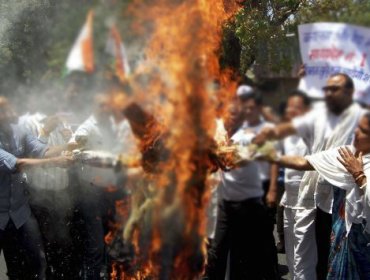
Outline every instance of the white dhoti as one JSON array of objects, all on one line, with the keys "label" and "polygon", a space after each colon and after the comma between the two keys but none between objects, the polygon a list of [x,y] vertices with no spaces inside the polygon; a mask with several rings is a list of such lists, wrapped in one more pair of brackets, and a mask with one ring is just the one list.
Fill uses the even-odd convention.
[{"label": "white dhoti", "polygon": [[300,209],[284,208],[284,223],[285,245],[288,268],[292,276],[292,280],[316,280],[316,275],[317,253],[315,233],[315,219],[316,209]]}]

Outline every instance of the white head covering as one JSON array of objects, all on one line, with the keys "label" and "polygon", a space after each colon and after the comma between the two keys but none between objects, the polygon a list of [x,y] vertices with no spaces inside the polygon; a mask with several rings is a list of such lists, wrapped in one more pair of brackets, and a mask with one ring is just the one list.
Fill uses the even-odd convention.
[{"label": "white head covering", "polygon": [[246,85],[242,85],[238,87],[236,93],[238,97],[245,95],[248,95],[254,92],[254,89],[250,86]]},{"label": "white head covering", "polygon": [[[338,152],[338,148],[328,150],[305,157],[320,175],[331,184],[346,191],[345,212],[345,222],[347,234],[349,234],[352,223],[361,223],[364,218],[366,221],[366,226],[365,230],[370,234],[370,213],[369,192],[366,185],[366,192],[364,198],[360,193],[359,188],[356,184],[352,176],[343,166],[338,159],[340,156]],[[370,177],[369,173],[370,169],[370,155],[368,154],[363,157],[364,163],[364,171],[366,175]],[[351,146],[347,146],[354,154],[355,149]]]}]

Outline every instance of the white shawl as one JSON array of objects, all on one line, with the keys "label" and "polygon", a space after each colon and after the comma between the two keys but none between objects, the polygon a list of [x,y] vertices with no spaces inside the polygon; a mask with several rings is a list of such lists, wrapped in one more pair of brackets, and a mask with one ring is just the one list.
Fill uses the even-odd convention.
[{"label": "white shawl", "polygon": [[[322,116],[320,116],[322,122],[316,125],[315,124],[314,141],[311,151],[312,154],[331,149],[337,147],[350,144],[354,131],[364,111],[358,104],[354,103],[342,113],[338,124],[325,144],[324,138],[327,119],[329,112]],[[303,176],[300,186],[297,206],[303,208],[315,208],[316,204],[325,212],[331,213],[332,201],[333,194],[331,186],[323,185],[317,188],[319,182],[323,183],[317,172],[307,171]]]},{"label": "white shawl", "polygon": [[[337,159],[339,156],[338,148],[333,149],[308,156],[306,158],[318,173],[322,177],[331,184],[346,191],[345,210],[345,221],[347,234],[349,233],[352,223],[361,223],[363,219],[370,218],[370,191],[367,187],[365,195],[361,195],[359,188],[354,181],[352,176]],[[364,171],[367,177],[368,183],[370,179],[370,154],[368,154],[363,157],[364,163]],[[365,230],[370,233],[370,221],[367,225]],[[352,146],[348,146],[353,153],[354,149]]]}]

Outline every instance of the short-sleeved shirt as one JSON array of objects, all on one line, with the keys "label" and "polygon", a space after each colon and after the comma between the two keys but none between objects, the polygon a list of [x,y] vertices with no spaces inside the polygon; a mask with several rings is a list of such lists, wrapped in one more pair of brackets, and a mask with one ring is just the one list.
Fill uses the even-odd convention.
[{"label": "short-sleeved shirt", "polygon": [[[76,141],[76,138],[82,136],[86,137],[87,142],[85,147],[90,150],[117,152],[117,148],[118,142],[116,134],[113,127],[113,122],[105,126],[99,123],[96,118],[92,115],[79,126],[70,141]],[[117,174],[113,169],[107,168],[103,168],[87,165],[81,165],[79,171],[79,180],[81,184],[87,190],[93,187],[109,187],[117,185]]]},{"label": "short-sleeved shirt", "polygon": [[28,202],[27,189],[26,191],[27,183],[25,175],[17,171],[16,168],[17,158],[42,157],[46,151],[47,147],[45,143],[42,142],[25,129],[18,125],[12,125],[12,130],[10,134],[3,133],[5,132],[0,130],[0,229],[4,230],[10,219],[11,219],[17,228],[21,227],[28,219],[31,215],[31,211]]},{"label": "short-sleeved shirt", "polygon": [[[252,161],[245,165],[238,167],[227,172],[221,172],[221,182],[220,186],[219,199],[230,201],[240,201],[252,198],[258,198],[263,196],[262,182],[259,173],[260,168],[258,162]],[[248,145],[253,138],[253,134],[249,133],[242,127],[230,138],[234,143],[242,145]]]},{"label": "short-sleeved shirt", "polygon": [[[274,124],[263,120],[260,120],[262,121],[258,124],[254,126],[249,125],[248,122],[244,122],[241,129],[243,130],[245,135],[243,138],[248,139],[249,143],[263,128],[270,127],[274,127]],[[258,173],[262,182],[268,181],[270,178],[270,172],[271,164],[265,161],[258,161],[257,164],[259,168],[259,169]]]}]

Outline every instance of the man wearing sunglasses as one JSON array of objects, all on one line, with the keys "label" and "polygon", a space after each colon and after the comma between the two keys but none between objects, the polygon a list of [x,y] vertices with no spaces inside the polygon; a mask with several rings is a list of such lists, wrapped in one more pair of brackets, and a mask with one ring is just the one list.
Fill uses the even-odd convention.
[{"label": "man wearing sunglasses", "polygon": [[[280,124],[272,128],[267,128],[263,130],[254,138],[254,142],[258,144],[262,144],[268,139],[282,139],[291,135],[298,135],[304,140],[309,150],[309,154],[318,152],[343,145],[351,144],[355,130],[364,111],[359,105],[353,102],[354,85],[352,80],[348,75],[341,73],[337,73],[330,76],[326,84],[323,88],[325,101],[325,106],[312,111],[287,123]],[[312,172],[306,172],[299,187],[299,196],[297,207],[303,210],[313,209],[313,215],[307,216],[300,220],[295,227],[295,236],[298,241],[294,249],[298,257],[293,261],[302,263],[301,270],[295,271],[294,279],[314,279],[306,273],[316,265],[316,269],[317,279],[326,279],[328,267],[328,259],[330,244],[331,222],[331,210],[333,199],[333,194],[332,187],[328,182],[317,176]],[[308,239],[308,236],[316,236],[317,254],[317,259],[310,259],[304,256],[304,250],[300,250],[300,246],[304,247],[303,243]]]},{"label": "man wearing sunglasses", "polygon": [[346,76],[338,74],[338,75],[332,77],[328,79],[326,86],[322,88],[325,95],[325,102],[327,107],[329,111],[335,115],[339,116],[343,111],[351,105],[353,101],[353,97],[354,87],[352,79]]}]

